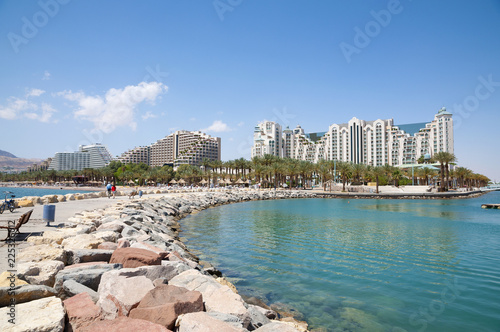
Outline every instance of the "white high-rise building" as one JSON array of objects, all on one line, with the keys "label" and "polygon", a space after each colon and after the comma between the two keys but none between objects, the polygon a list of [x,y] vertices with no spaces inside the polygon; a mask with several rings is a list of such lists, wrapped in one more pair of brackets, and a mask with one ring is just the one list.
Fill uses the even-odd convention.
[{"label": "white high-rise building", "polygon": [[112,159],[112,157],[107,148],[103,145],[97,143],[93,145],[80,146],[78,152],[70,152],[56,153],[54,157],[51,161],[48,169],[57,171],[66,170],[82,170],[86,168],[102,168],[109,164]]},{"label": "white high-rise building", "polygon": [[[399,125],[394,125],[393,119],[369,121],[361,120],[354,117],[347,123],[330,125],[327,132],[306,134],[300,126],[292,130],[288,128],[282,131],[279,124],[267,121],[259,124],[254,131],[254,146],[252,150],[252,156],[261,156],[269,154],[314,162],[321,160],[335,160],[379,166],[387,164],[395,166],[416,163],[421,156],[431,157],[439,151],[454,153],[453,126],[453,121],[451,113],[442,108],[430,123],[418,123]],[[282,141],[277,151],[276,142]]]},{"label": "white high-rise building", "polygon": [[282,130],[281,125],[271,121],[265,121],[260,123],[255,127],[254,132],[254,145],[252,148],[251,157],[262,156],[268,154],[283,157],[282,140]]}]

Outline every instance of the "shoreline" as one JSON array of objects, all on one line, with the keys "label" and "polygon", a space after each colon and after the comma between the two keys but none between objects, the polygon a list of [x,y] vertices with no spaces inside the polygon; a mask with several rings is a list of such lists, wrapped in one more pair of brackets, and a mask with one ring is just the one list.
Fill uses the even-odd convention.
[{"label": "shoreline", "polygon": [[[202,292],[204,303],[203,318],[197,317],[194,323],[203,326],[198,331],[212,330],[205,319],[215,320],[214,324],[221,324],[225,327],[237,327],[236,331],[258,330],[262,327],[264,331],[307,331],[307,323],[295,321],[291,316],[285,315],[278,321],[279,315],[268,307],[258,306],[266,304],[245,301],[237,292],[235,287],[223,277],[220,272],[209,264],[201,266],[197,257],[193,255],[180,239],[181,220],[188,215],[209,208],[239,202],[255,200],[298,198],[312,198],[312,193],[305,191],[298,192],[240,191],[164,194],[138,199],[123,199],[119,202],[110,201],[108,207],[77,212],[66,222],[63,228],[45,232],[39,236],[32,236],[27,241],[33,245],[22,250],[18,257],[20,262],[17,274],[19,280],[37,281],[38,274],[48,270],[38,265],[50,262],[62,265],[51,276],[55,283],[45,287],[46,293],[39,291],[32,296],[20,295],[23,299],[30,298],[27,304],[50,299],[67,312],[69,322],[77,320],[66,305],[66,300],[81,296],[64,281],[69,277],[73,283],[82,283],[96,300],[91,304],[101,311],[100,318],[88,323],[119,319],[114,309],[110,311],[108,306],[115,306],[106,299],[113,290],[101,285],[110,282],[121,291],[120,286],[124,276],[140,279],[157,286],[163,283]],[[115,253],[123,249],[132,251],[137,250],[150,251],[150,255],[161,257],[161,265],[154,264],[130,269],[126,265],[112,264]],[[187,314],[178,316],[176,324],[189,326],[194,316]],[[100,271],[100,284],[85,283],[100,267],[108,269]],[[26,285],[20,287],[16,293],[24,294],[31,287],[43,287]],[[159,278],[167,269],[169,277],[162,282]],[[135,289],[129,291],[139,292],[142,299],[147,288],[143,290]],[[80,273],[68,276],[68,268]],[[127,298],[139,296],[135,294],[127,294]],[[23,301],[18,301],[18,308],[24,305]],[[152,279],[145,281],[143,275]],[[122,316],[133,315],[129,312]],[[211,289],[203,291],[207,286]]]},{"label": "shoreline", "polygon": [[[186,192],[182,190],[170,190],[166,194],[159,191],[150,191],[141,199],[130,199],[126,197],[118,197],[116,201],[102,197],[79,202],[65,201],[64,205],[67,210],[88,202],[88,206],[95,206],[100,201],[100,207],[85,210],[73,208],[72,215],[57,229],[46,228],[30,237],[27,242],[36,246],[25,248],[31,254],[20,255],[30,264],[39,264],[48,259],[52,262],[60,258],[46,257],[37,262],[36,255],[45,250],[58,250],[65,259],[66,268],[84,262],[86,268],[79,273],[90,273],[88,269],[98,268],[97,264],[114,265],[109,263],[114,251],[118,248],[119,243],[128,242],[130,247],[147,250],[163,255],[161,266],[182,264],[183,268],[175,272],[174,283],[178,282],[177,286],[189,288],[189,284],[182,280],[186,274],[193,274],[188,278],[205,278],[209,275],[221,287],[226,287],[222,293],[229,291],[237,298],[233,304],[240,307],[240,318],[250,316],[249,309],[254,314],[260,310],[261,323],[284,324],[296,331],[307,331],[307,323],[296,321],[293,317],[293,313],[279,312],[279,315],[269,307],[273,303],[266,303],[258,298],[244,298],[237,293],[235,286],[228,282],[211,262],[205,262],[201,265],[198,257],[189,250],[182,237],[182,222],[186,216],[206,209],[238,202],[261,200],[304,198],[323,198],[325,193],[308,190],[234,190]],[[366,194],[352,193],[334,193],[326,196],[332,198],[367,198]],[[68,293],[56,283],[53,293],[48,293],[55,295],[63,301],[74,293]],[[465,192],[446,196],[457,198],[457,194],[462,198],[484,194],[484,192]],[[107,273],[120,275],[122,268],[113,267],[112,271],[103,271],[102,277]],[[98,298],[100,287],[88,291]],[[143,268],[134,268],[134,275],[141,275]],[[30,279],[25,274],[18,273],[20,280]],[[81,194],[82,198],[88,198],[96,194]],[[60,270],[55,270],[53,277],[56,281]],[[269,317],[281,317],[281,321],[269,320]],[[385,196],[403,198],[393,193]],[[369,194],[373,199],[376,194]],[[191,272],[186,272],[186,265]]]}]

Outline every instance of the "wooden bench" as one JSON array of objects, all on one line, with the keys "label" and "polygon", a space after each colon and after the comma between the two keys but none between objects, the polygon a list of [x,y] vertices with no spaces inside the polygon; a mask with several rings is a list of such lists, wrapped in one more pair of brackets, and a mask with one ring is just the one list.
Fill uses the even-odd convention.
[{"label": "wooden bench", "polygon": [[33,211],[33,209],[23,214],[19,219],[17,223],[14,227],[8,226],[0,226],[0,229],[7,229],[8,231],[8,235],[5,239],[1,240],[4,241],[10,238],[12,234],[16,234],[19,230],[22,225],[27,223],[29,220]]}]

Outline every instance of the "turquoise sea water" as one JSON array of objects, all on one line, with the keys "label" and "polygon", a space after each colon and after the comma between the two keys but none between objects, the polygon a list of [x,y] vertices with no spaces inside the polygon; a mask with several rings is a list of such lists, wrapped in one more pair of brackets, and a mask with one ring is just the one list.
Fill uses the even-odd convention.
[{"label": "turquoise sea water", "polygon": [[328,331],[500,331],[500,211],[481,209],[481,203],[500,203],[500,192],[493,192],[478,198],[454,200],[379,200],[305,199],[247,202],[209,209],[188,217],[182,221],[182,236],[187,239],[188,248],[220,269],[236,286],[241,294],[259,297],[268,303],[295,313],[297,318],[308,321],[311,329],[316,328]]},{"label": "turquoise sea water", "polygon": [[[0,187],[0,199],[3,201],[5,197],[4,191],[8,191],[13,192],[16,198],[27,196],[33,196],[56,195],[64,195],[70,193],[74,194],[80,192],[82,193],[90,191],[82,190],[77,190],[79,189],[74,190],[60,189],[60,187],[56,187],[49,189],[36,188],[28,187]],[[103,190],[105,189],[100,189]]]}]

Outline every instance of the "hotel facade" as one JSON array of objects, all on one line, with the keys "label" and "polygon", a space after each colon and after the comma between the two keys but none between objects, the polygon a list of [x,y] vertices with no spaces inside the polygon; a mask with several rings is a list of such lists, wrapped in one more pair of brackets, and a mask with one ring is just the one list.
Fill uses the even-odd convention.
[{"label": "hotel facade", "polygon": [[395,125],[393,119],[369,121],[361,120],[354,117],[347,123],[330,125],[327,132],[307,133],[298,125],[294,130],[287,128],[283,130],[279,124],[269,121],[260,122],[254,129],[254,144],[252,148],[252,157],[269,154],[287,158],[317,162],[321,160],[334,160],[378,166],[387,165],[398,166],[416,163],[420,157],[429,158],[439,151],[454,153],[453,126],[452,113],[443,108],[434,117],[432,122]]},{"label": "hotel facade", "polygon": [[79,171],[87,168],[91,168],[95,169],[102,168],[108,165],[112,159],[112,157],[105,145],[98,144],[93,144],[95,145],[80,146],[78,152],[70,152],[56,153],[50,162],[48,169],[57,171],[66,170],[77,170]]},{"label": "hotel facade", "polygon": [[123,153],[118,159],[123,163],[138,163],[142,162],[150,166],[156,167],[157,166],[171,165],[175,168],[183,164],[188,164],[200,166],[203,159],[214,160],[221,160],[221,139],[218,137],[213,137],[199,131],[191,131],[179,130],[161,139],[149,146],[135,148]]}]

